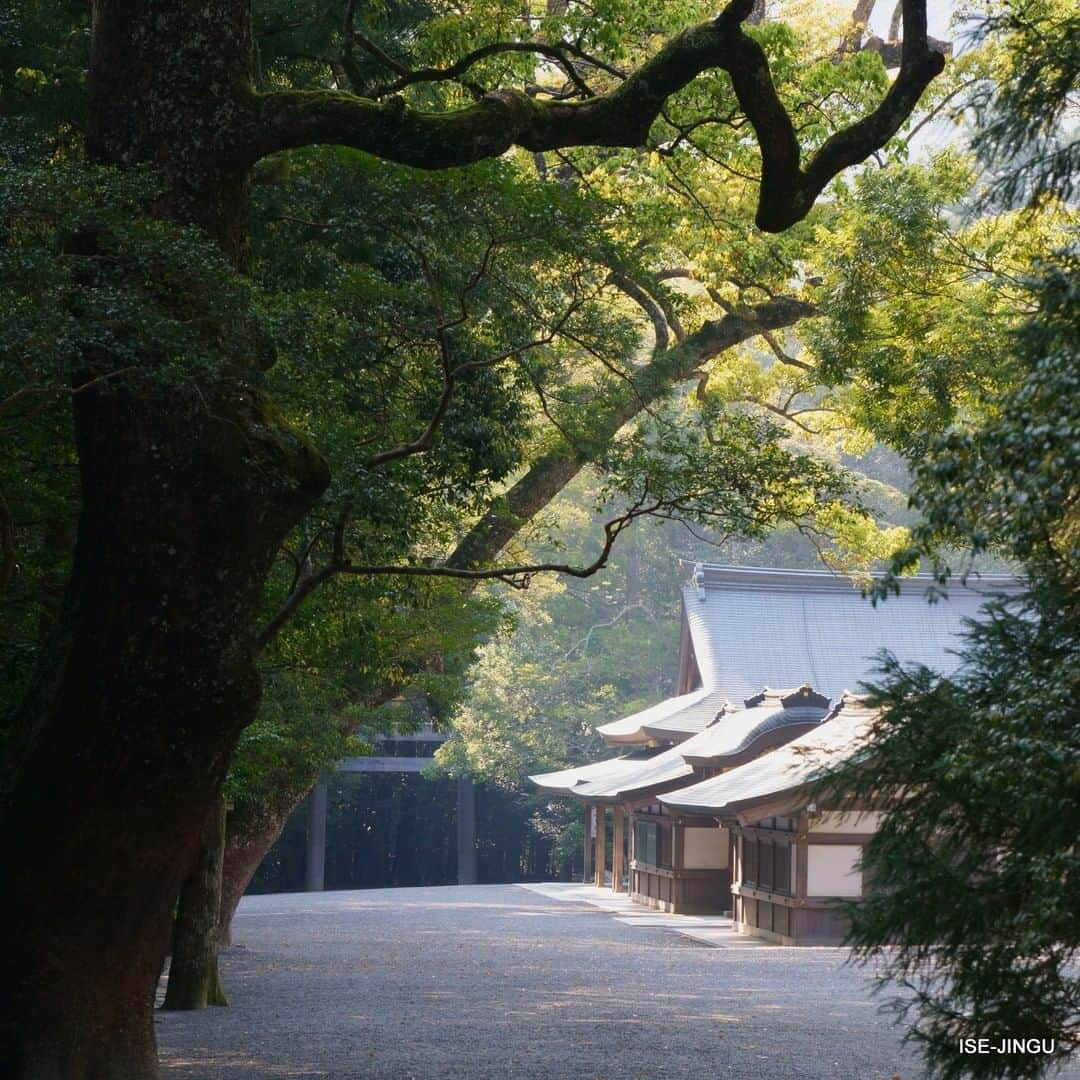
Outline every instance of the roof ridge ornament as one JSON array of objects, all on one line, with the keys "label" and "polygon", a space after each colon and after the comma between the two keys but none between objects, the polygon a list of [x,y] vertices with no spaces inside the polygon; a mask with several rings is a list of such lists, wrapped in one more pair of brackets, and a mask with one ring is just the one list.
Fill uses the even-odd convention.
[{"label": "roof ridge ornament", "polygon": [[731,713],[740,711],[738,706],[735,705],[730,701],[726,699],[717,712],[708,726],[711,726],[723,718]]},{"label": "roof ridge ornament", "polygon": [[763,690],[744,699],[744,708],[749,709],[753,708],[764,702],[766,698],[770,696],[771,692],[769,687],[765,686]]},{"label": "roof ridge ornament", "polygon": [[791,689],[780,689],[764,686],[762,691],[745,699],[744,706],[748,709],[762,705],[767,702],[774,702],[783,710],[799,707],[810,707],[828,710],[832,703],[831,699],[817,692],[809,681]]},{"label": "roof ridge ornament", "polygon": [[826,696],[814,690],[811,682],[806,682],[795,690],[779,692],[780,704],[785,709],[790,709],[794,707],[815,707],[828,711],[832,701]]},{"label": "roof ridge ornament", "polygon": [[879,712],[877,708],[869,703],[869,695],[865,693],[857,693],[845,688],[839,698],[835,701],[822,721],[824,723],[843,713],[849,714],[859,712],[871,714]]},{"label": "roof ridge ornament", "polygon": [[694,566],[691,579],[691,583],[696,587],[698,600],[703,602],[706,598],[704,564],[698,561]]}]

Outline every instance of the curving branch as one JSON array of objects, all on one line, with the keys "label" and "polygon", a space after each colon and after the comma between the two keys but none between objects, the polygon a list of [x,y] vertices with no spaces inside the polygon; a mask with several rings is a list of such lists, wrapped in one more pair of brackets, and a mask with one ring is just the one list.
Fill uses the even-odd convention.
[{"label": "curving branch", "polygon": [[438,318],[433,334],[438,356],[442,385],[437,403],[420,434],[413,438],[371,455],[364,464],[365,469],[373,469],[398,460],[430,451],[454,399],[458,382],[466,374],[495,366],[553,342],[561,334],[566,334],[566,325],[585,302],[585,296],[577,290],[563,312],[549,324],[542,334],[481,359],[458,362],[454,361],[448,332],[469,320],[468,300],[470,295],[489,272],[498,246],[496,239],[491,237],[479,263],[458,295],[458,313],[450,318],[445,311],[433,270],[425,250],[400,238],[417,258],[427,284],[433,308]]},{"label": "curving branch", "polygon": [[272,643],[307,599],[322,585],[338,576],[413,576],[454,578],[476,585],[483,581],[499,581],[521,590],[527,589],[533,577],[540,573],[555,573],[580,578],[589,578],[607,565],[618,536],[633,522],[642,517],[669,514],[675,507],[661,499],[648,499],[646,491],[623,513],[605,523],[601,551],[591,563],[583,566],[550,562],[507,565],[482,569],[469,569],[448,565],[403,564],[369,565],[356,564],[343,557],[336,557],[318,571],[304,578],[290,594],[271,620],[256,636],[255,647],[259,652]]},{"label": "curving branch", "polygon": [[763,48],[742,29],[754,8],[753,0],[732,0],[716,19],[680,32],[610,92],[581,101],[547,101],[508,89],[491,92],[469,107],[447,113],[427,113],[412,108],[397,96],[381,102],[344,93],[285,91],[257,94],[250,91],[239,101],[234,144],[238,168],[278,151],[319,143],[345,144],[397,162],[424,168],[459,166],[504,153],[515,144],[534,153],[579,145],[641,147],[667,100],[707,69],[727,70],[740,106],[754,128],[763,158],[756,222],[763,231],[779,232],[805,217],[823,188],[840,172],[881,148],[909,116],[927,85],[944,68],[944,55],[930,46],[926,31],[926,0],[902,0],[904,33],[898,75],[874,112],[828,139],[804,166],[794,126],[777,93]]},{"label": "curving branch", "polygon": [[[256,648],[263,649],[273,641],[312,594],[328,582],[341,575],[450,577],[460,580],[467,591],[484,581],[496,580],[524,589],[535,574],[551,572],[577,577],[589,577],[605,566],[617,536],[630,522],[641,516],[670,514],[679,508],[673,503],[646,504],[643,496],[627,513],[606,523],[602,553],[588,566],[550,563],[490,566],[522,526],[548,505],[588,462],[587,456],[569,450],[539,458],[525,474],[461,541],[446,562],[434,565],[357,565],[346,554],[345,533],[352,509],[348,505],[339,512],[328,562],[316,571],[311,564],[311,544],[302,561],[303,571],[294,581],[290,593],[256,638]],[[694,375],[698,366],[726,349],[771,329],[778,329],[817,314],[815,307],[791,297],[780,297],[707,323],[678,345],[658,355],[634,373],[634,385],[627,388],[593,429],[599,439],[610,438],[625,424],[674,385]]]},{"label": "curving branch", "polygon": [[[419,83],[456,80],[478,62],[490,56],[508,53],[530,53],[543,56],[556,63],[583,97],[592,98],[594,93],[578,72],[571,58],[575,58],[595,68],[599,68],[619,77],[624,75],[616,69],[605,64],[567,41],[557,45],[528,41],[500,41],[479,47],[445,68],[428,67],[412,70],[395,66],[401,78],[374,91],[372,96],[380,98],[399,93],[408,87]],[[372,43],[364,43],[367,48]]]},{"label": "curving branch", "polygon": [[609,277],[609,282],[639,306],[649,318],[653,326],[655,341],[655,350],[663,351],[668,348],[670,341],[668,317],[657,301],[638,283],[618,272],[612,272]]},{"label": "curving branch", "polygon": [[[793,325],[802,318],[817,315],[816,307],[794,298],[781,297],[708,322],[675,347],[657,355],[634,373],[634,389],[614,401],[608,413],[593,424],[594,444],[603,446],[618,430],[675,385],[695,376],[701,364],[727,350],[764,332]],[[466,568],[492,562],[527,522],[539,514],[589,462],[588,455],[568,449],[541,457],[465,535],[447,561],[449,568]]]},{"label": "curving branch", "polygon": [[595,623],[590,626],[585,636],[576,642],[562,657],[562,662],[567,662],[579,651],[583,652],[588,649],[594,634],[597,630],[610,628],[616,625],[634,611],[642,611],[652,622],[656,622],[655,616],[648,606],[642,601],[638,601],[631,603],[625,604],[611,619]]}]

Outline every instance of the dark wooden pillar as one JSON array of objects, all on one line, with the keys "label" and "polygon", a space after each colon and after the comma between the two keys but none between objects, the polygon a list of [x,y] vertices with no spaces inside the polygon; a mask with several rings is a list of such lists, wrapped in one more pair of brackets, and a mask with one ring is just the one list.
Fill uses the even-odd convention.
[{"label": "dark wooden pillar", "polygon": [[321,778],[308,797],[305,872],[305,887],[307,891],[323,891],[325,884],[325,862],[327,799],[327,787],[325,778]]},{"label": "dark wooden pillar", "polygon": [[593,831],[594,808],[588,804],[584,805],[584,832],[583,855],[583,884],[590,884],[593,879],[593,852],[594,848]]},{"label": "dark wooden pillar", "polygon": [[623,878],[625,867],[624,838],[625,813],[622,806],[615,806],[613,810],[613,839],[612,862],[612,890],[618,894],[624,891]]},{"label": "dark wooden pillar", "polygon": [[605,806],[601,804],[596,807],[597,820],[595,854],[595,885],[600,888],[605,887],[606,865],[606,844],[607,810]]},{"label": "dark wooden pillar", "polygon": [[475,786],[471,777],[459,777],[457,784],[457,853],[458,883],[462,885],[476,884],[477,879],[477,866],[475,840]]}]

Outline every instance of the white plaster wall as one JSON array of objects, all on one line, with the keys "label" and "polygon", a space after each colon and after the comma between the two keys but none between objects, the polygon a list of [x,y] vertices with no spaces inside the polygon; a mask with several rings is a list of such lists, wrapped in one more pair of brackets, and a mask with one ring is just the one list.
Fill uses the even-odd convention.
[{"label": "white plaster wall", "polygon": [[832,844],[809,844],[808,849],[807,882],[807,897],[857,897],[862,895],[862,874],[856,865],[862,849],[860,845]]},{"label": "white plaster wall", "polygon": [[876,831],[884,815],[879,811],[860,812],[823,812],[810,820],[809,833],[862,833],[869,834]]},{"label": "white plaster wall", "polygon": [[728,832],[725,828],[688,828],[683,829],[684,859],[684,867],[688,869],[722,869],[728,866],[729,843]]}]

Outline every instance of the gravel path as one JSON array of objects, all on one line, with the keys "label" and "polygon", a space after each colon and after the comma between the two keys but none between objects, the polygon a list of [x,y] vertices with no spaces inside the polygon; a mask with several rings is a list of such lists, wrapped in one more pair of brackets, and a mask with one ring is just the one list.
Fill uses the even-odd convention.
[{"label": "gravel path", "polygon": [[667,1078],[820,1078],[824,1080],[911,1080],[922,1075],[915,1057],[871,1000],[865,975],[845,967],[841,950],[705,944],[646,921],[623,922],[568,892],[563,898],[509,885],[277,895],[245,898],[235,923],[236,945],[225,952],[222,971],[231,1007],[194,1013],[159,1013],[156,1018],[164,1076],[170,1080],[255,1080],[281,1077],[350,1080],[660,1080]]}]

